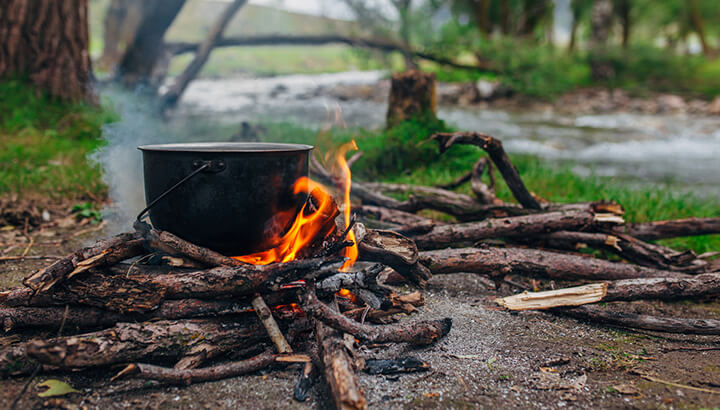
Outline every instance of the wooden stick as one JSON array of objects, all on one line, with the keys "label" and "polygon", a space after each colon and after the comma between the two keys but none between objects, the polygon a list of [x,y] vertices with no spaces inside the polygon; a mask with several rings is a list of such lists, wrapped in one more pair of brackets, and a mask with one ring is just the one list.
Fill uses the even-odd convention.
[{"label": "wooden stick", "polygon": [[649,241],[678,237],[703,235],[716,234],[720,234],[720,217],[712,217],[708,218],[689,218],[673,220],[668,220],[639,223],[630,224],[624,227],[618,227],[614,229],[618,232],[625,233],[640,240]]},{"label": "wooden stick", "polygon": [[421,287],[425,287],[432,274],[424,265],[418,263],[418,251],[414,241],[396,232],[380,230],[367,230],[358,244],[359,258],[363,260],[377,262],[387,265],[402,275],[411,282]]},{"label": "wooden stick", "polygon": [[538,210],[542,208],[539,203],[526,188],[517,170],[510,160],[503,148],[501,141],[486,134],[475,132],[456,132],[454,133],[440,133],[434,134],[431,138],[437,141],[439,145],[441,154],[449,149],[454,143],[475,145],[486,151],[500,172],[514,196],[523,207]]},{"label": "wooden stick", "polygon": [[587,280],[612,280],[619,279],[664,277],[675,278],[686,278],[690,275],[677,272],[659,270],[585,256],[531,249],[510,247],[504,248],[487,247],[483,248],[459,248],[420,252],[419,260],[435,274],[458,273],[465,272],[486,274],[496,278],[511,274],[562,280],[582,279]]},{"label": "wooden stick", "polygon": [[283,335],[268,306],[260,295],[256,295],[252,300],[252,304],[258,317],[261,321],[276,349],[278,354],[292,353],[293,351],[289,344]]},{"label": "wooden stick", "polygon": [[442,337],[449,333],[452,325],[452,319],[446,318],[441,320],[421,321],[397,325],[375,326],[364,325],[354,321],[335,311],[325,304],[318,300],[313,291],[309,290],[304,296],[305,300],[302,306],[305,311],[313,315],[317,319],[334,328],[351,334],[359,339],[372,343],[383,343],[387,342],[402,343],[410,343],[416,345],[426,345],[434,343]]},{"label": "wooden stick", "polygon": [[115,263],[145,253],[141,243],[136,240],[137,236],[133,233],[123,233],[107,240],[98,241],[95,245],[77,251],[65,257],[49,266],[38,271],[25,278],[23,283],[30,288],[36,291],[47,291],[71,274],[82,262],[91,258],[96,258],[94,266],[99,266],[104,263],[109,264]]},{"label": "wooden stick", "polygon": [[[434,249],[458,243],[479,241],[483,239],[534,235],[544,233],[561,230],[579,230],[599,223],[604,224],[606,220],[603,215],[587,211],[570,212],[551,212],[504,218],[493,218],[478,222],[472,222],[460,224],[454,224],[435,226],[430,232],[410,237],[416,242],[418,249]],[[611,223],[619,222],[613,219]]]},{"label": "wooden stick", "polygon": [[572,308],[559,308],[551,311],[554,313],[572,317],[577,319],[593,321],[625,328],[638,329],[674,333],[708,335],[720,335],[720,320],[710,319],[668,318],[630,313],[616,312],[601,308],[592,306],[580,306]]},{"label": "wooden stick", "polygon": [[367,403],[352,365],[352,361],[347,352],[343,337],[341,333],[317,320],[315,326],[316,341],[324,369],[323,373],[330,390],[336,409],[367,409]]},{"label": "wooden stick", "polygon": [[277,355],[268,351],[259,355],[249,359],[241,361],[225,363],[211,367],[196,369],[177,369],[142,363],[137,363],[131,364],[111,379],[114,380],[126,375],[133,375],[138,378],[163,381],[178,384],[183,384],[188,385],[193,383],[210,381],[233,377],[254,372],[269,366],[276,361]]}]

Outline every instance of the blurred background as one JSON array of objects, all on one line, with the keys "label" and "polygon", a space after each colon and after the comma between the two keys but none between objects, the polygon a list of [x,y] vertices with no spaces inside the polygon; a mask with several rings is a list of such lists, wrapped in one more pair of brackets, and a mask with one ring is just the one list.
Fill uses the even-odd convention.
[{"label": "blurred background", "polygon": [[[720,183],[720,8],[715,0],[238,0],[70,0],[55,12],[80,35],[68,41],[68,49],[88,49],[90,54],[67,58],[72,82],[33,67],[9,73],[0,63],[0,86],[1,138],[0,193],[105,204],[109,197],[119,213],[131,215],[144,202],[137,145],[153,142],[255,140],[316,143],[320,151],[355,137],[364,155],[352,169],[356,178],[427,184],[447,183],[471,168],[479,153],[460,149],[441,156],[424,140],[436,130],[484,131],[502,140],[534,193],[551,200],[566,202],[604,197],[620,200],[637,220],[718,213]],[[387,123],[392,74],[416,69],[436,82],[429,114]],[[61,66],[65,58],[57,54],[52,61]],[[12,12],[0,16],[11,24]]]}]

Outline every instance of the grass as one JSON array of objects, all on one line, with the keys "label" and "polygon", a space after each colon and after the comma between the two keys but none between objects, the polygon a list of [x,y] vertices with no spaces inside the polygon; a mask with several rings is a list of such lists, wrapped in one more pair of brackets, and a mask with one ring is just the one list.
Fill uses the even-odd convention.
[{"label": "grass", "polygon": [[65,104],[38,93],[22,81],[13,80],[0,83],[0,112],[4,113],[0,119],[0,194],[16,194],[20,196],[40,195],[53,199],[103,199],[107,190],[100,180],[100,170],[88,164],[86,154],[101,145],[101,126],[113,118],[112,114],[99,108],[82,104]]}]

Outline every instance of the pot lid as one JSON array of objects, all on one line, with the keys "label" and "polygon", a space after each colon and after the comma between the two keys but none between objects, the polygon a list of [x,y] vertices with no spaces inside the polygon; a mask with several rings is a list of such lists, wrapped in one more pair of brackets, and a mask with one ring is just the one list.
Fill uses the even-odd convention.
[{"label": "pot lid", "polygon": [[257,153],[265,152],[270,153],[293,152],[308,151],[313,149],[313,146],[302,144],[272,143],[250,142],[193,142],[189,143],[176,143],[164,144],[142,145],[137,148],[143,151],[161,151],[184,152],[234,152]]}]

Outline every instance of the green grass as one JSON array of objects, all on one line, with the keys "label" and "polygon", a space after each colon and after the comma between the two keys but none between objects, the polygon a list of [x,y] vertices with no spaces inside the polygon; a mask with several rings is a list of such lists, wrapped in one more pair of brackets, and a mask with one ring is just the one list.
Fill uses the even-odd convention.
[{"label": "green grass", "polygon": [[42,195],[54,199],[104,198],[107,190],[100,181],[100,170],[88,164],[86,154],[101,145],[101,125],[113,119],[111,114],[97,107],[81,104],[65,104],[38,93],[22,81],[8,81],[0,83],[0,110],[3,114],[0,118],[0,194],[14,193],[20,196]]},{"label": "green grass", "polygon": [[[364,155],[353,167],[353,176],[362,179],[432,186],[449,182],[468,171],[483,153],[480,149],[469,146],[456,146],[442,156],[437,154],[435,145],[426,141],[432,130],[422,128],[419,122],[410,122],[390,131],[382,132],[362,130],[334,130],[319,136],[316,131],[285,123],[266,124],[268,131],[265,140],[315,144],[322,153],[331,145],[336,145],[354,138]],[[592,201],[603,199],[614,200],[623,205],[626,211],[625,219],[630,222],[638,222],[689,217],[716,217],[720,215],[720,201],[681,193],[669,186],[659,187],[631,187],[612,178],[595,176],[585,177],[576,175],[571,170],[573,163],[553,163],[530,156],[512,154],[511,158],[528,188],[536,194],[550,201],[566,203]],[[662,243],[679,249],[692,249],[699,253],[720,250],[720,235],[700,236],[667,240]],[[509,202],[516,202],[502,179],[498,176],[497,193],[500,198]],[[387,148],[397,149],[396,143],[402,145],[405,152],[414,151],[416,156],[410,160],[398,161],[396,155]],[[469,193],[469,188],[466,184],[459,192]],[[438,129],[444,129],[444,124],[433,124]]]}]

